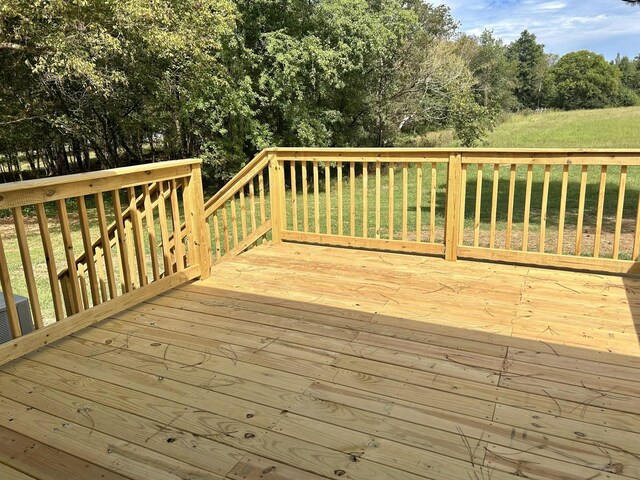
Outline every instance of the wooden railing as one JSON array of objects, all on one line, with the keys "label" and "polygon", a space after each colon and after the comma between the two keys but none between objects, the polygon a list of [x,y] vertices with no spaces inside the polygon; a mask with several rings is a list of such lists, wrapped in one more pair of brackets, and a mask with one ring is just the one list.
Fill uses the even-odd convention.
[{"label": "wooden railing", "polygon": [[[228,256],[234,256],[266,239],[272,225],[266,214],[270,210],[265,194],[268,183],[268,160],[266,151],[259,154],[213,197],[206,202],[204,215],[205,233],[211,240],[210,247],[215,253],[214,262]],[[121,229],[125,237],[133,235],[133,227],[143,218],[164,218],[163,212],[168,212],[179,198],[176,210],[182,205],[183,181],[162,181],[147,185],[133,203],[131,198],[126,198],[120,220],[111,222],[107,227],[105,235],[100,235],[75,258],[75,271],[64,267],[58,274],[67,311],[74,308],[73,297],[73,286],[77,282],[84,309],[89,308],[96,296],[103,300],[112,298],[113,286],[104,279],[104,251],[114,248],[121,243]],[[180,248],[185,242],[188,231],[188,225],[178,217],[179,223],[174,223],[172,217],[165,228],[160,228],[157,241],[149,235],[149,241],[168,246],[160,260],[150,255],[148,267],[144,269],[164,277],[167,271],[177,271],[178,265],[186,263],[186,247]],[[135,256],[129,243],[125,255],[130,263],[123,266],[120,256],[118,265],[125,275],[121,278],[120,288],[123,293],[138,288],[142,285],[140,276],[125,274],[138,268],[134,261]],[[92,271],[98,272],[98,283],[92,282]]]},{"label": "wooden railing", "polygon": [[[198,276],[208,277],[211,263],[210,241],[204,223],[204,203],[199,160],[182,160],[122,169],[0,185],[0,208],[11,221],[4,223],[0,238],[0,277],[13,341],[0,347],[0,363],[54,340],[169,288]],[[35,333],[24,336],[14,299],[14,292],[29,297]],[[24,219],[33,212],[37,220],[38,235],[33,235],[33,226]],[[19,252],[20,264],[16,265],[15,251]],[[58,271],[58,265],[64,265],[63,274]]]},{"label": "wooden railing", "polygon": [[282,240],[441,255],[450,260],[461,258],[490,260],[618,273],[639,273],[640,229],[639,201],[640,191],[640,152],[625,150],[612,151],[480,149],[306,149],[278,148],[269,151],[279,171],[279,183],[271,194],[278,197],[274,207],[274,240]]},{"label": "wooden railing", "polygon": [[[0,225],[0,278],[14,340],[0,347],[0,364],[68,334],[190,279],[209,276],[212,265],[270,239],[437,255],[453,261],[459,258],[490,260],[626,274],[640,272],[640,153],[631,151],[436,149],[307,149],[279,148],[262,151],[210,200],[204,203],[199,160],[184,160],[117,170],[0,185],[0,211],[5,219]],[[36,332],[23,336],[13,293],[28,297]]]},{"label": "wooden railing", "polygon": [[214,262],[237,255],[257,244],[265,242],[272,228],[270,199],[267,198],[268,188],[273,182],[268,180],[276,173],[269,170],[278,166],[274,162],[270,166],[271,157],[265,149],[250,162],[212,198],[206,202],[204,217],[212,242],[212,249],[215,253]]}]

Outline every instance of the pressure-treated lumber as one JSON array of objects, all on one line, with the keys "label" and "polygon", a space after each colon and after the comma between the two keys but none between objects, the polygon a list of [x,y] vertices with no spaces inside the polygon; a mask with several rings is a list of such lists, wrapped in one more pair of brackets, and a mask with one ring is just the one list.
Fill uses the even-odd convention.
[{"label": "pressure-treated lumber", "polygon": [[[632,306],[640,305],[638,279],[467,261],[447,262],[440,258],[286,242],[263,245],[212,266],[211,278],[166,290],[0,367],[0,437],[13,443],[0,443],[0,465],[39,478],[72,478],[80,463],[94,476],[175,479],[176,468],[184,478],[241,479],[280,478],[294,480],[318,480],[346,476],[356,480],[482,478],[490,471],[492,479],[613,477],[632,480],[640,476],[639,354]],[[54,452],[58,459],[49,475],[41,466]],[[16,456],[27,442],[42,455]],[[134,291],[136,295],[158,283]]]}]

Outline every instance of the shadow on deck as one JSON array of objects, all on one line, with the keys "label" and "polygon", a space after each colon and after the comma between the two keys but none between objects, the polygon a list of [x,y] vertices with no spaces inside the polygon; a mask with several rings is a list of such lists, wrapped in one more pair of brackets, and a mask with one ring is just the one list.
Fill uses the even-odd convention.
[{"label": "shadow on deck", "polygon": [[0,368],[0,478],[4,468],[24,473],[24,478],[255,479],[278,480],[355,479],[536,479],[640,478],[640,349],[638,339],[639,281],[627,278],[472,262],[446,262],[435,258],[290,244],[260,247],[216,266],[210,279],[176,288]]}]

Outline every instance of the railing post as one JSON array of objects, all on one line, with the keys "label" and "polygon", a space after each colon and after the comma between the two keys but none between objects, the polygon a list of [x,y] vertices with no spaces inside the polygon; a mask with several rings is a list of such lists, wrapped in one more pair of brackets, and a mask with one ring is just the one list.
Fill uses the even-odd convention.
[{"label": "railing post", "polygon": [[457,261],[457,249],[460,239],[460,217],[463,213],[461,211],[461,174],[462,170],[461,163],[462,158],[461,154],[452,152],[449,158],[447,181],[446,212],[445,227],[445,260],[452,261]]},{"label": "railing post", "polygon": [[282,174],[281,176],[282,167],[279,162],[276,155],[271,154],[269,157],[269,188],[271,209],[272,231],[272,240],[275,244],[281,242],[282,220],[282,207],[284,203],[284,186],[282,183]]},{"label": "railing post", "polygon": [[188,194],[190,206],[190,211],[193,239],[193,244],[195,248],[195,254],[193,257],[198,263],[200,267],[200,278],[204,279],[210,276],[212,257],[210,235],[209,229],[205,219],[204,198],[200,163],[193,163],[188,184]]}]

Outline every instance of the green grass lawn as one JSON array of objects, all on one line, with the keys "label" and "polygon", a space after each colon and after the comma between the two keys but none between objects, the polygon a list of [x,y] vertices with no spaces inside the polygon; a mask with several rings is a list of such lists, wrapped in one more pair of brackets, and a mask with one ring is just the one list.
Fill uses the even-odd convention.
[{"label": "green grass lawn", "polygon": [[594,110],[584,110],[564,112],[548,112],[521,114],[514,114],[501,124],[482,142],[482,146],[493,148],[610,148],[640,148],[640,107],[625,107]]}]

